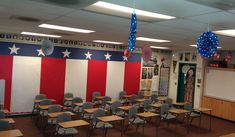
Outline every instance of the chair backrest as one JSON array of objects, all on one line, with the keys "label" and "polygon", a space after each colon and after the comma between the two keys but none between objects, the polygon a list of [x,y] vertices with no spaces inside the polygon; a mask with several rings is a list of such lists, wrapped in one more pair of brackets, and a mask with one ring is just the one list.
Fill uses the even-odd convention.
[{"label": "chair backrest", "polygon": [[73,93],[65,93],[64,96],[64,98],[73,98]]},{"label": "chair backrest", "polygon": [[116,113],[118,109],[118,107],[121,107],[122,105],[120,101],[116,101],[112,103],[111,107],[112,113]]},{"label": "chair backrest", "polygon": [[143,97],[144,99],[144,90],[143,92],[142,90],[138,92],[138,98],[142,99]]},{"label": "chair backrest", "polygon": [[1,119],[5,118],[5,114],[3,110],[2,112],[0,109],[0,119]]},{"label": "chair backrest", "polygon": [[101,117],[106,115],[106,113],[104,109],[99,108],[99,109],[96,110],[93,114],[93,122],[97,122],[98,121],[97,117]]},{"label": "chair backrest", "polygon": [[8,121],[0,120],[0,131],[9,130],[10,130],[11,126]]},{"label": "chair backrest", "polygon": [[168,107],[172,107],[172,102],[174,101],[170,98],[168,98],[165,100],[165,104],[166,103],[170,106]]},{"label": "chair backrest", "polygon": [[170,109],[169,105],[166,103],[165,103],[161,105],[160,110],[160,115],[162,115],[167,114],[169,109]]},{"label": "chair backrest", "polygon": [[45,99],[41,101],[40,104],[40,105],[44,106],[42,105],[52,105],[53,104],[51,100],[49,99]]},{"label": "chair backrest", "polygon": [[92,102],[94,102],[94,100],[96,97],[101,95],[99,91],[94,91],[92,94]]},{"label": "chair backrest", "polygon": [[89,102],[85,102],[82,106],[81,109],[82,107],[82,111],[85,109],[93,108],[93,103]]},{"label": "chair backrest", "polygon": [[111,101],[112,100],[111,97],[107,96],[105,96],[102,100],[102,105],[104,105],[108,102],[106,101]]},{"label": "chair backrest", "polygon": [[125,92],[127,91],[121,91],[119,94],[119,100],[122,100],[127,93]]},{"label": "chair backrest", "polygon": [[184,105],[184,109],[191,111],[193,111],[193,108],[191,104],[187,103],[185,104]]},{"label": "chair backrest", "polygon": [[37,95],[35,96],[35,100],[40,100],[47,99],[46,95],[42,94]]},{"label": "chair backrest", "polygon": [[49,106],[48,111],[48,113],[59,112],[61,112],[62,111],[61,106],[57,105],[51,105],[53,106]]},{"label": "chair backrest", "polygon": [[144,99],[143,105],[144,111],[145,111],[150,108],[151,108],[151,104],[150,106],[151,102],[151,100],[150,99],[146,99],[145,101]]},{"label": "chair backrest", "polygon": [[57,121],[58,123],[62,122],[71,121],[71,115],[68,113],[61,113],[63,114],[59,114],[57,117]]},{"label": "chair backrest", "polygon": [[157,96],[158,98],[157,94],[152,94],[150,98],[151,99],[151,103],[155,103],[158,102]]},{"label": "chair backrest", "polygon": [[132,95],[130,98],[130,102],[131,104],[135,104],[136,103],[136,99],[139,97],[136,95]]},{"label": "chair backrest", "polygon": [[133,106],[134,107],[129,108],[128,113],[128,119],[130,119],[135,118],[138,111],[138,109],[137,108]]},{"label": "chair backrest", "polygon": [[76,97],[72,99],[72,104],[75,103],[82,103],[83,102],[82,98],[78,97]]}]

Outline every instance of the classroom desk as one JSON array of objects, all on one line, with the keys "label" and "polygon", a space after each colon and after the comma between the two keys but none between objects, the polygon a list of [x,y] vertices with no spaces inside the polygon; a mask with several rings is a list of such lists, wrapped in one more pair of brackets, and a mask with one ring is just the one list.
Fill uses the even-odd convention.
[{"label": "classroom desk", "polygon": [[220,136],[221,137],[235,137],[235,133],[233,133],[229,134]]},{"label": "classroom desk", "polygon": [[62,127],[63,128],[71,128],[76,127],[87,126],[91,125],[89,123],[83,120],[74,120],[70,121],[58,123],[58,125]]},{"label": "classroom desk", "polygon": [[144,94],[144,97],[147,98],[151,97],[153,95],[151,94]]},{"label": "classroom desk", "polygon": [[15,122],[13,118],[2,118],[4,119],[0,119],[0,120],[7,121],[8,121],[8,123],[12,124],[16,123]]},{"label": "classroom desk", "polygon": [[68,113],[72,116],[76,114],[73,113],[68,111],[64,112],[60,112],[48,113],[48,116],[51,118],[55,118],[60,114],[64,113]]},{"label": "classroom desk", "polygon": [[94,98],[97,100],[101,100],[105,97],[103,96],[98,96]]},{"label": "classroom desk", "polygon": [[186,117],[187,119],[187,124],[186,122],[187,128],[187,134],[189,131],[189,116],[186,114],[190,113],[190,111],[183,109],[171,109],[167,112],[169,112],[176,116],[176,118],[181,115],[184,115],[188,117]]},{"label": "classroom desk", "polygon": [[[44,100],[34,100],[34,103],[39,103]],[[57,101],[54,99],[48,99],[51,100],[53,102]]]},{"label": "classroom desk", "polygon": [[[101,109],[99,108],[92,108],[88,109],[84,109],[84,111],[87,113],[91,113],[89,114],[94,113],[97,109]],[[104,109],[106,113],[108,111]]]},{"label": "classroom desk", "polygon": [[159,109],[160,108],[162,104],[160,103],[154,103],[156,104],[151,104],[152,107]]},{"label": "classroom desk", "polygon": [[162,103],[169,97],[163,96],[159,96],[157,99]]},{"label": "classroom desk", "polygon": [[[144,112],[142,113],[137,113],[137,117],[138,116],[144,119],[145,122],[147,118],[157,117],[161,118],[160,117],[160,115],[152,112]],[[156,119],[156,124],[157,122],[156,129],[156,137],[158,137],[158,129],[160,122],[160,118],[159,121],[158,123],[158,119]],[[144,124],[143,126],[143,136],[144,134]]]},{"label": "classroom desk", "polygon": [[0,137],[23,137],[23,135],[21,131],[17,129],[12,130],[0,131]]},{"label": "classroom desk", "polygon": [[146,99],[137,99],[135,100],[139,103],[143,103]]},{"label": "classroom desk", "polygon": [[132,106],[120,106],[122,107],[117,107],[120,109],[127,112]]},{"label": "classroom desk", "polygon": [[110,115],[112,116],[107,116],[97,117],[97,119],[103,122],[109,122],[120,121],[121,123],[121,137],[123,137],[124,122],[124,118],[120,117],[116,115]]},{"label": "classroom desk", "polygon": [[127,99],[133,96],[134,95],[124,95],[123,97]]},{"label": "classroom desk", "polygon": [[72,101],[74,99],[72,98],[64,98],[64,101]]},{"label": "classroom desk", "polygon": [[112,105],[114,101],[115,102],[117,100],[112,100],[110,101],[105,102],[110,105]]},{"label": "classroom desk", "polygon": [[[209,112],[210,116],[210,124],[209,127],[211,131],[212,116],[211,112],[212,114],[212,109],[208,108],[201,107],[199,108],[194,109],[194,111],[201,113]],[[200,126],[201,124],[201,115],[200,117]]]},{"label": "classroom desk", "polygon": [[61,107],[63,107],[63,106],[56,104],[52,104],[54,105],[39,105],[38,108],[42,110],[49,110],[47,109],[51,106],[57,105]]},{"label": "classroom desk", "polygon": [[74,105],[81,107],[84,103],[74,103]]},{"label": "classroom desk", "polygon": [[178,108],[183,108],[186,103],[187,102],[177,102],[172,104]]}]

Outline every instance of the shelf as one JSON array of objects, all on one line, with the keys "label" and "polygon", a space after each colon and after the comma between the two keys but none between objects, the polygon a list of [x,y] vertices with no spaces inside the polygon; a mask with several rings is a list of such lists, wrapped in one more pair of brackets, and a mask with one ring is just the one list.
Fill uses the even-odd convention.
[{"label": "shelf", "polygon": [[222,68],[210,67],[206,67],[211,70],[216,70],[229,71],[235,71],[235,68]]}]

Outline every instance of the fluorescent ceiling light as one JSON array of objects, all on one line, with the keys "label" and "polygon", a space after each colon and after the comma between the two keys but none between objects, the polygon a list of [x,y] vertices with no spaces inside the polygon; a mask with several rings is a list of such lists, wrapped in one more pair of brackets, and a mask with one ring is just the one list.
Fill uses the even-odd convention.
[{"label": "fluorescent ceiling light", "polygon": [[[188,45],[192,47],[197,47],[197,45]],[[217,47],[219,49],[223,47]]]},{"label": "fluorescent ceiling light", "polygon": [[124,44],[121,42],[115,42],[111,41],[97,40],[93,40],[93,42],[101,43],[114,44]]},{"label": "fluorescent ceiling light", "polygon": [[[106,2],[100,1],[99,1],[95,3],[94,4],[89,6],[85,8],[85,10],[94,11],[92,12],[97,12],[105,14],[114,15],[122,17],[127,17],[129,18],[132,13],[133,13],[134,9],[130,7],[127,7],[119,5]],[[168,19],[172,19],[177,18],[172,16],[156,13],[147,11],[136,9],[135,10],[136,15],[137,13],[138,19],[146,21],[154,21],[157,19],[163,19],[167,20]],[[153,20],[154,18],[155,20]]]},{"label": "fluorescent ceiling light", "polygon": [[157,39],[144,37],[137,37],[136,40],[142,41],[155,42],[160,42],[158,43],[165,42],[172,42],[168,40]]},{"label": "fluorescent ceiling light", "polygon": [[151,48],[160,49],[169,49],[171,48],[165,47],[154,46],[150,46]]},{"label": "fluorescent ceiling light", "polygon": [[49,37],[60,38],[61,36],[56,35],[44,34],[40,33],[28,32],[21,32],[21,34],[28,35],[36,36]]},{"label": "fluorescent ceiling light", "polygon": [[228,36],[235,37],[235,29],[230,29],[226,30],[223,30],[213,31],[217,34]]},{"label": "fluorescent ceiling light", "polygon": [[91,33],[96,31],[90,30],[80,29],[76,28],[68,27],[56,25],[46,24],[42,24],[40,25],[39,26],[39,27],[51,29],[57,30],[68,31],[72,32],[85,33]]}]

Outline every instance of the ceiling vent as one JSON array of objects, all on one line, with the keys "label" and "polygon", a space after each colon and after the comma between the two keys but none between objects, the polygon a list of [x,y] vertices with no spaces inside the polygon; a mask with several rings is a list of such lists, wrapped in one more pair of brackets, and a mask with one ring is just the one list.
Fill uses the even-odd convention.
[{"label": "ceiling vent", "polygon": [[222,10],[228,10],[235,9],[235,1],[233,0],[186,0],[192,2],[202,5],[204,5],[210,7],[216,8]]}]

